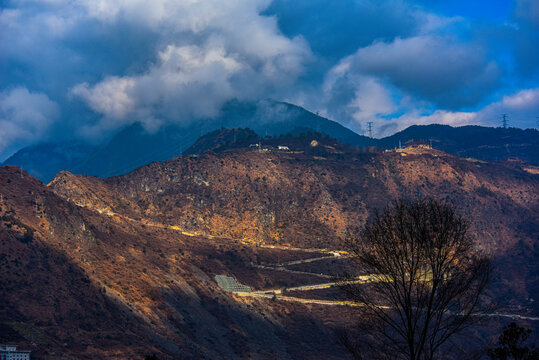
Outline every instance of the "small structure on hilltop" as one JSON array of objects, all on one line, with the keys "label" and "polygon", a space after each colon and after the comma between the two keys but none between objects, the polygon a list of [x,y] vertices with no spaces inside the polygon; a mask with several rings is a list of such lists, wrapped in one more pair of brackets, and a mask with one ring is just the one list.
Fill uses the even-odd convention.
[{"label": "small structure on hilltop", "polygon": [[17,350],[17,346],[15,345],[0,345],[0,360],[30,360],[30,355],[31,351],[29,350]]},{"label": "small structure on hilltop", "polygon": [[414,141],[409,143],[403,148],[406,149],[410,150],[413,149],[432,149],[431,145],[428,143],[424,141]]}]

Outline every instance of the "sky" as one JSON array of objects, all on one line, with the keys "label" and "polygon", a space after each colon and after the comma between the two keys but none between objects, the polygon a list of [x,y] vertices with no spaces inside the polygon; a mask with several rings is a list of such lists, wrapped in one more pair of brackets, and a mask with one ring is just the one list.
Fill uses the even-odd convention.
[{"label": "sky", "polygon": [[455,126],[470,125],[501,126],[502,114],[507,114],[510,127],[537,128],[539,119],[539,0],[414,0],[225,0],[1,0],[0,5],[0,161],[22,147],[41,142],[78,140],[99,143],[130,123],[141,122],[150,133],[169,123],[187,124],[218,115],[222,105],[231,100],[252,101],[268,98],[293,103],[340,123],[359,133],[365,133],[369,122],[373,122],[373,137],[382,137],[416,124],[442,123]]}]

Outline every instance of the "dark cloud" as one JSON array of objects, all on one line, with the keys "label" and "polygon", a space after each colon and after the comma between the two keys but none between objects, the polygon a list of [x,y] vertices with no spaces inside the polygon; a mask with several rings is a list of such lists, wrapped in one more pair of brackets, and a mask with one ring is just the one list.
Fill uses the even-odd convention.
[{"label": "dark cloud", "polygon": [[442,108],[457,109],[476,104],[495,89],[499,81],[501,73],[497,63],[486,60],[483,50],[477,46],[459,43],[448,37],[424,35],[404,39],[398,38],[389,43],[378,42],[370,46],[361,49],[349,59],[350,63],[350,70],[376,76],[389,81],[403,91],[420,96]]},{"label": "dark cloud", "polygon": [[337,60],[354,52],[359,48],[369,45],[374,40],[390,40],[398,36],[405,37],[413,34],[419,31],[423,21],[418,21],[419,14],[415,8],[400,1],[393,0],[387,1],[366,1],[346,0],[337,2],[321,0],[297,0],[292,2],[288,0],[278,0],[273,2],[264,13],[276,16],[280,27],[287,36],[295,36],[300,34],[306,38],[314,52],[331,59]]}]

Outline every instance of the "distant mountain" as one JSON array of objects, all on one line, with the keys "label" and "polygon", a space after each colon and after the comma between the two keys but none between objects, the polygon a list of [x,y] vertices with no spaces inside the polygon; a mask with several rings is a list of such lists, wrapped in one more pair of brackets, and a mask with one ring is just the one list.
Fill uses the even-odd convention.
[{"label": "distant mountain", "polygon": [[498,128],[475,126],[452,127],[447,125],[415,125],[393,135],[379,140],[378,146],[386,148],[399,147],[399,140],[403,147],[408,141],[419,140],[431,142],[433,147],[451,154],[467,158],[475,158],[490,161],[501,161],[511,158],[517,158],[533,165],[539,165],[539,133],[536,129]]},{"label": "distant mountain", "polygon": [[216,130],[206,134],[201,137],[188,149],[184,153],[185,155],[200,154],[210,150],[215,152],[219,152],[228,149],[245,147],[249,147],[253,143],[257,144],[261,140],[260,136],[250,129],[226,129],[222,129]]},{"label": "distant mountain", "polygon": [[163,161],[178,156],[200,136],[198,131],[191,128],[183,128],[176,126],[166,126],[155,133],[148,133],[141,124],[136,123],[125,128],[117,134],[105,145],[86,159],[73,169],[68,169],[72,172],[101,177],[106,177],[124,174],[146,164],[156,161]]},{"label": "distant mountain", "polygon": [[249,128],[253,130],[261,136],[275,136],[293,133],[300,129],[300,132],[305,132],[306,129],[326,134],[336,139],[341,142],[351,145],[366,146],[374,145],[376,140],[358,134],[336,122],[312,113],[298,106],[283,102],[266,100],[253,103],[249,103],[233,101],[225,105],[222,110],[221,114],[216,120],[216,126],[228,128]]},{"label": "distant mountain", "polygon": [[122,130],[98,151],[94,153],[77,167],[65,169],[78,173],[102,177],[121,175],[154,161],[163,161],[180,155],[196,142],[198,138],[209,132],[223,128],[250,128],[260,136],[275,136],[291,133],[300,129],[315,130],[330,135],[338,140],[351,145],[368,146],[376,141],[357,134],[334,121],[329,120],[314,114],[298,106],[280,102],[266,100],[255,102],[243,102],[233,101],[226,104],[223,108],[219,116],[213,119],[205,119],[187,125],[171,124],[163,127],[155,133],[148,133],[138,122]]},{"label": "distant mountain", "polygon": [[[262,138],[292,134],[296,135],[312,131],[325,134],[345,144],[362,149],[369,147],[377,147],[381,149],[390,149],[414,140],[423,140],[432,143],[433,147],[454,155],[490,161],[501,161],[511,158],[516,158],[534,165],[539,165],[539,131],[532,129],[525,130],[513,128],[506,129],[475,126],[454,127],[443,125],[412,126],[396,134],[380,139],[374,139],[359,135],[336,122],[326,119],[297,106],[282,102],[266,100],[255,102],[232,101],[226,104],[215,119],[202,119],[186,124],[170,124],[153,133],[147,132],[140,123],[136,123],[123,129],[103,146],[97,149],[78,144],[45,144],[24,148],[3,163],[7,165],[17,165],[27,170],[33,175],[48,183],[58,171],[64,170],[87,175],[106,177],[121,175],[154,161],[164,161],[196,150],[186,151],[203,135],[224,128],[248,128]],[[197,145],[207,150],[211,147],[209,143]]]},{"label": "distant mountain", "polygon": [[197,155],[209,151],[217,153],[237,150],[243,148],[263,150],[299,151],[311,155],[321,155],[352,154],[358,151],[346,144],[342,143],[326,134],[314,131],[308,128],[297,128],[289,134],[272,137],[262,137],[257,134],[251,129],[227,129],[223,128],[206,134],[201,137],[188,149],[184,153],[184,155]]},{"label": "distant mountain", "polygon": [[3,165],[15,165],[21,167],[29,172],[29,174],[39,179],[45,183],[50,182],[58,172],[67,169],[73,170],[77,168],[81,162],[86,161],[96,149],[95,147],[81,143],[45,143],[26,147],[18,151],[13,155],[4,161]]}]

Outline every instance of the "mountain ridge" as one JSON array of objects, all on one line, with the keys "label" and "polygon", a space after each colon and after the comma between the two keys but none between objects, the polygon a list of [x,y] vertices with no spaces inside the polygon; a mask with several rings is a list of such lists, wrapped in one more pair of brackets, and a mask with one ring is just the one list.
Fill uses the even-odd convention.
[{"label": "mountain ridge", "polygon": [[[382,149],[393,149],[414,139],[432,141],[434,147],[455,155],[493,161],[502,161],[512,157],[518,158],[533,165],[539,165],[539,131],[531,129],[524,130],[511,128],[507,129],[476,126],[468,126],[453,128],[447,125],[414,125],[393,135],[380,139],[374,139],[359,135],[335,122],[312,113],[300,107],[287,103],[268,100],[250,103],[233,101],[226,104],[219,115],[213,119],[202,119],[182,126],[170,124],[165,126],[155,133],[149,134],[140,123],[135,123],[119,131],[110,141],[98,148],[88,147],[87,151],[78,151],[77,159],[67,159],[66,154],[70,152],[62,149],[69,145],[58,144],[48,149],[40,145],[24,148],[4,161],[3,165],[15,165],[23,167],[46,183],[50,182],[56,173],[63,170],[89,175],[103,177],[121,175],[153,161],[164,161],[182,154],[202,136],[206,133],[224,128],[249,128],[263,138],[267,136],[274,137],[294,133],[313,131],[323,133],[351,146],[361,149],[376,146]],[[85,149],[85,144],[71,144],[73,148]]]}]

